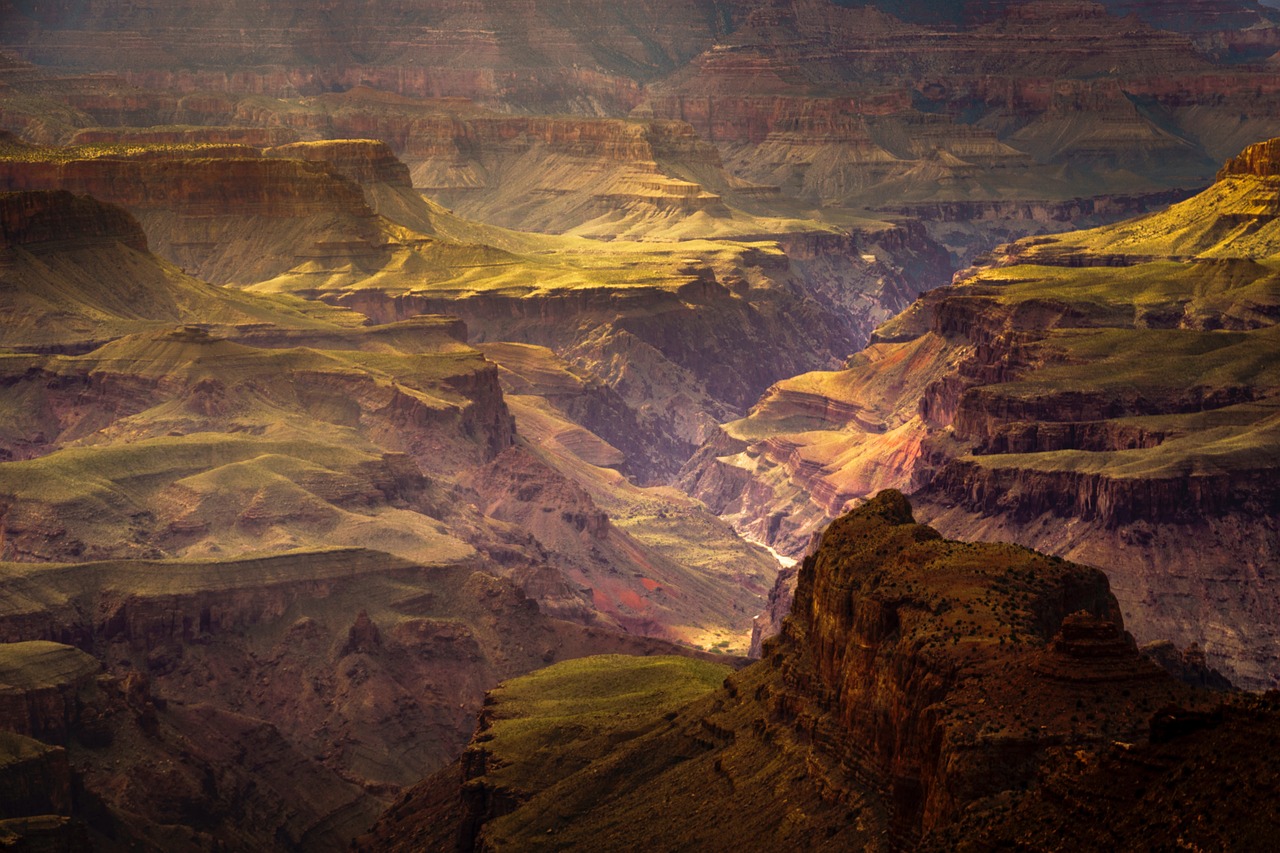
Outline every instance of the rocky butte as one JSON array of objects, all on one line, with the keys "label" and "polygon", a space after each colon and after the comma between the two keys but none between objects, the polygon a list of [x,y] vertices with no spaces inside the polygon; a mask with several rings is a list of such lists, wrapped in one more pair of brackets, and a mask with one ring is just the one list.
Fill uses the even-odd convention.
[{"label": "rocky butte", "polygon": [[[1280,720],[1276,699],[1217,693],[1181,683],[1139,653],[1101,572],[1011,545],[957,543],[916,522],[903,495],[887,490],[832,524],[801,569],[794,604],[781,636],[766,642],[763,660],[739,672],[670,675],[668,692],[647,691],[651,705],[613,716],[601,712],[650,677],[647,670],[591,659],[514,680],[492,694],[462,761],[417,786],[356,845],[363,850],[507,850],[628,848],[733,850],[962,849],[1051,849],[1184,844],[1235,850],[1266,842],[1278,816],[1266,795],[1276,776],[1264,755],[1245,746],[1254,737],[1273,737]],[[699,698],[681,701],[680,694],[723,677]],[[561,698],[569,693],[590,698],[570,713]],[[544,738],[565,746],[554,756],[535,747]]]}]

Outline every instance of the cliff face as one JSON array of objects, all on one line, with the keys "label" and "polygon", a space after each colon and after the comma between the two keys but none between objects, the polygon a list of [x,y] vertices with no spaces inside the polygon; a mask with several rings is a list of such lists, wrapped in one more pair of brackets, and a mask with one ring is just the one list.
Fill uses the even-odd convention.
[{"label": "cliff face", "polygon": [[[1107,568],[1129,625],[1141,638],[1204,644],[1211,660],[1247,684],[1269,685],[1275,677],[1275,643],[1263,611],[1275,593],[1261,569],[1275,551],[1273,405],[1276,378],[1263,353],[1272,347],[1274,289],[1265,265],[1272,252],[1274,183],[1264,143],[1241,154],[1205,194],[1131,223],[1015,244],[950,286],[929,293],[873,335],[873,343],[841,372],[811,374],[778,383],[741,422],[730,423],[687,467],[681,482],[741,528],[794,554],[803,550],[813,529],[880,487],[913,489],[939,529],[972,537],[1010,539]],[[1219,631],[1200,613],[1222,613],[1217,587],[1229,585],[1230,619],[1238,627]],[[1188,576],[1160,570],[1171,560],[1193,566]]]},{"label": "cliff face", "polygon": [[[554,765],[506,731],[537,732],[564,722],[546,711],[558,681],[526,679],[494,692],[465,759],[449,775],[439,774],[415,789],[362,840],[363,849],[404,850],[427,830],[443,850],[574,849],[579,845],[624,843],[640,834],[662,849],[942,849],[962,838],[1006,837],[1034,824],[1039,832],[1077,832],[1078,810],[1107,809],[1112,797],[1138,802],[1124,832],[1141,836],[1141,820],[1160,822],[1162,832],[1191,832],[1206,838],[1249,838],[1274,817],[1272,809],[1224,830],[1195,828],[1217,807],[1203,800],[1177,815],[1143,799],[1147,779],[1164,778],[1165,763],[1143,763],[1147,755],[1197,762],[1199,730],[1225,741],[1278,724],[1274,709],[1242,698],[1241,709],[1221,707],[1223,695],[1184,686],[1140,655],[1099,572],[1012,546],[953,543],[914,521],[904,497],[887,491],[833,524],[801,570],[795,605],[781,636],[765,644],[765,658],[680,709],[659,708],[606,722],[594,720]],[[1213,784],[1242,785],[1246,759],[1236,754],[1212,771]],[[1101,795],[1102,766],[1135,768],[1120,786]],[[604,702],[630,688],[589,681],[578,691]],[[1211,774],[1197,782],[1171,783],[1185,797]],[[607,753],[592,745],[611,738]]]},{"label": "cliff face", "polygon": [[76,197],[67,191],[6,194],[0,195],[0,250],[19,248],[33,252],[50,252],[66,249],[68,241],[73,241],[77,247],[120,244],[141,251],[147,251],[146,236],[136,221],[122,210],[99,204],[90,199]]},{"label": "cliff face", "polygon": [[[1215,164],[1255,137],[1272,135],[1276,90],[1267,76],[1231,63],[1250,50],[1228,21],[1238,14],[1254,21],[1253,40],[1273,40],[1278,29],[1260,8],[1236,3],[1160,12],[1151,4],[1040,3],[1030,4],[972,4],[952,22],[941,9],[893,2],[850,8],[819,2],[761,3],[734,31],[675,74],[649,86],[642,114],[685,121],[718,146],[731,172],[754,183],[780,185],[786,193],[812,201],[925,212],[955,201],[1060,203],[1082,196],[1139,195],[1170,188],[1200,186],[1212,178]],[[1043,216],[1011,206],[999,217],[1009,238],[1054,229]],[[964,245],[957,228],[949,244]],[[905,24],[880,10],[910,18]],[[1054,169],[1067,164],[1071,179]]]},{"label": "cliff face", "polygon": [[[407,95],[430,96],[445,93],[550,112],[627,111],[638,97],[639,81],[664,73],[705,47],[725,27],[736,3],[701,1],[693,4],[646,2],[622,8],[601,2],[584,7],[571,4],[430,3],[410,8],[382,3],[365,7],[316,11],[293,4],[274,4],[265,16],[252,4],[239,3],[211,12],[193,4],[148,14],[123,4],[80,9],[71,4],[8,11],[5,43],[33,61],[83,69],[114,68],[148,84],[209,90],[249,88],[270,95],[312,94],[366,83]],[[104,50],[104,38],[116,46]]]}]

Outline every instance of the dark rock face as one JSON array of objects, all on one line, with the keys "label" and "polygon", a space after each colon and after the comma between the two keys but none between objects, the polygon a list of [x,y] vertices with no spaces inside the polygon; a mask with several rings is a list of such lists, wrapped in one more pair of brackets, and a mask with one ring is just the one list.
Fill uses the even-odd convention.
[{"label": "dark rock face", "polygon": [[[467,805],[487,794],[479,781],[461,793],[460,781],[494,775],[456,767],[423,783],[386,816],[361,849],[408,850],[406,838],[435,838],[444,850],[577,849],[642,837],[657,848],[838,850],[869,845],[875,849],[940,849],[1028,832],[1086,837],[1111,830],[1096,818],[1115,814],[1114,802],[1130,803],[1120,837],[1140,844],[1144,824],[1226,841],[1250,839],[1276,817],[1272,804],[1231,827],[1204,818],[1218,811],[1211,797],[1191,796],[1183,812],[1146,796],[1157,779],[1182,797],[1208,785],[1257,789],[1275,774],[1252,780],[1242,774],[1254,764],[1246,749],[1226,754],[1194,780],[1174,781],[1179,765],[1205,761],[1207,741],[1228,743],[1280,725],[1275,704],[1214,693],[1184,685],[1142,656],[1122,624],[1102,573],[1012,546],[957,544],[912,521],[911,508],[899,493],[886,492],[833,523],[800,572],[795,604],[781,636],[765,643],[763,660],[727,678],[722,689],[646,726],[630,722],[607,757],[559,757],[577,772],[557,770],[553,790],[476,810]],[[543,758],[522,756],[518,772],[527,776]],[[1118,767],[1129,768],[1109,791],[1103,780]],[[512,711],[491,705],[492,715],[510,720]],[[483,732],[473,746],[484,755]]]},{"label": "dark rock face", "polygon": [[66,249],[72,242],[79,247],[103,244],[120,243],[140,251],[147,251],[147,239],[141,227],[133,217],[117,207],[63,190],[47,189],[51,191],[28,193],[12,192],[0,193],[0,249],[19,247],[32,252],[54,252]]}]

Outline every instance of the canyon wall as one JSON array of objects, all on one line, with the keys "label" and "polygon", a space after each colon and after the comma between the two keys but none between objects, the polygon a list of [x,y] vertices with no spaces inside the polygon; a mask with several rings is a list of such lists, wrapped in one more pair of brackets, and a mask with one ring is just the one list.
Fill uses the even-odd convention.
[{"label": "canyon wall", "polygon": [[1026,239],[996,253],[877,330],[870,345],[840,372],[808,374],[777,384],[743,421],[728,423],[686,468],[681,483],[742,529],[793,554],[802,553],[814,529],[881,487],[912,489],[932,523],[954,535],[1017,541],[1107,569],[1130,628],[1143,640],[1172,639],[1177,645],[1203,644],[1213,662],[1247,685],[1266,686],[1275,678],[1274,638],[1265,613],[1275,593],[1264,568],[1276,549],[1272,479],[1275,372],[1263,356],[1275,335],[1272,284],[1263,264],[1270,255],[1275,187],[1264,142],[1232,161],[1210,191],[1143,219],[1066,236]]},{"label": "canyon wall", "polygon": [[[15,794],[2,816],[9,837],[75,846],[149,845],[169,849],[296,847],[341,850],[402,787],[457,756],[486,691],[504,677],[588,653],[695,653],[688,647],[745,648],[750,614],[772,580],[769,558],[751,551],[691,500],[635,487],[610,468],[574,468],[572,453],[554,457],[518,434],[497,365],[466,344],[467,328],[458,318],[419,316],[373,326],[362,315],[294,298],[251,294],[198,281],[149,253],[139,223],[124,209],[65,191],[28,191],[0,197],[6,360],[0,385],[0,588],[0,725],[16,759],[0,763],[0,784]],[[316,174],[365,194],[334,170],[294,159],[247,158],[243,161]],[[49,645],[83,668],[45,684],[46,659],[20,652]],[[360,154],[342,168],[404,179],[403,166]],[[725,547],[732,571],[703,554],[692,564],[683,558],[694,540],[682,524],[698,532],[697,546]],[[521,417],[539,415],[535,395],[524,394]],[[581,447],[603,441],[579,427]]]},{"label": "canyon wall", "polygon": [[[1270,817],[1240,809],[1231,825],[1203,820],[1221,806],[1196,792],[1200,784],[1265,785],[1248,777],[1248,750],[1208,757],[1215,744],[1234,743],[1278,724],[1274,702],[1222,694],[1182,684],[1138,653],[1101,572],[1009,545],[950,542],[914,520],[900,493],[884,492],[833,523],[800,571],[795,605],[781,635],[765,643],[764,659],[676,708],[646,691],[644,701],[657,707],[579,726],[556,762],[528,748],[527,738],[552,737],[563,717],[543,716],[560,684],[573,683],[596,703],[633,692],[628,671],[589,661],[512,682],[492,694],[464,759],[414,788],[356,846],[363,850],[406,850],[423,843],[456,850],[573,849],[592,844],[616,845],[641,836],[662,849],[935,849],[1033,831],[1046,837],[1091,838],[1113,831],[1124,843],[1193,836],[1225,844],[1264,833]],[[1143,798],[1157,779],[1190,806],[1182,811]],[[1080,810],[1107,812],[1107,824],[1079,820]],[[1176,774],[1200,767],[1198,779],[1178,782]]]}]

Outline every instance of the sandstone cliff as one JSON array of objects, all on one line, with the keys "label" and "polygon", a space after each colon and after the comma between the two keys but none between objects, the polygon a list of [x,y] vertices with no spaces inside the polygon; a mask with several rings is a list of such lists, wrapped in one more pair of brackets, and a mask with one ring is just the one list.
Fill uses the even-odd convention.
[{"label": "sandstone cliff", "polygon": [[[1131,804],[1129,818],[1110,825],[1127,842],[1140,843],[1145,826],[1216,844],[1253,838],[1276,818],[1269,805],[1225,827],[1205,818],[1221,807],[1193,794],[1204,783],[1261,790],[1267,782],[1242,775],[1255,762],[1236,752],[1193,781],[1176,781],[1172,768],[1202,764],[1206,741],[1223,743],[1277,726],[1275,706],[1242,698],[1223,709],[1222,696],[1183,685],[1138,654],[1102,573],[1012,546],[953,543],[913,521],[903,496],[887,491],[833,524],[801,571],[796,603],[782,636],[765,644],[765,660],[727,678],[703,697],[673,710],[650,688],[636,695],[620,670],[548,670],[494,692],[463,762],[421,784],[382,818],[360,849],[401,850],[430,838],[441,849],[579,849],[645,843],[661,849],[940,849],[1024,831],[1082,837],[1107,829],[1078,816],[1111,812],[1113,798]],[[565,754],[551,762],[527,741],[564,721],[545,709],[569,678],[596,703],[634,694],[633,708],[652,701],[652,711],[613,721],[587,718]],[[1195,806],[1172,813],[1145,791],[1158,778]],[[1113,789],[1101,792],[1102,772],[1129,768]],[[607,753],[596,745],[612,737]]]}]

